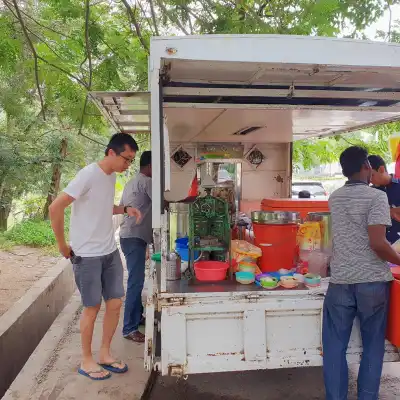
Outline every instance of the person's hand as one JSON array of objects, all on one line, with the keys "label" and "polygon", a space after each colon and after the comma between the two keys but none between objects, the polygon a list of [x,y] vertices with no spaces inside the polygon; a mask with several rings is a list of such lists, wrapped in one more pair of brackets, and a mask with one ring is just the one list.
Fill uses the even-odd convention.
[{"label": "person's hand", "polygon": [[71,254],[72,250],[70,246],[65,243],[61,245],[59,245],[59,250],[63,257],[67,259],[71,258]]},{"label": "person's hand", "polygon": [[141,213],[138,209],[131,207],[127,207],[127,215],[130,217],[134,217],[136,218],[136,222],[137,224],[141,222],[142,218],[142,214]]},{"label": "person's hand", "polygon": [[390,211],[391,218],[399,222],[400,222],[400,207],[394,207],[396,208],[391,208]]}]

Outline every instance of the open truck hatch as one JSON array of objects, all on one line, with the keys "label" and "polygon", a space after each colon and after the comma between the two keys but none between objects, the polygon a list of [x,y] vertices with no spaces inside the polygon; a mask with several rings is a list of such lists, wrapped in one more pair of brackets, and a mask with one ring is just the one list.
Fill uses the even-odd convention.
[{"label": "open truck hatch", "polygon": [[143,133],[150,133],[150,111],[149,107],[150,97],[150,92],[91,92],[90,96],[92,100],[96,105],[102,114],[110,123],[115,130],[121,132],[130,134]]},{"label": "open truck hatch", "polygon": [[[239,137],[244,142],[286,142],[312,137],[322,137],[398,120],[400,116],[400,68],[341,66],[312,64],[256,63],[179,60],[164,60],[164,80],[163,99],[172,139],[178,139],[174,134],[177,129],[183,130],[182,121],[189,121],[189,125],[185,126],[185,138],[197,141],[238,141],[237,132],[246,132]],[[202,125],[190,126],[197,120],[202,120]],[[181,118],[186,115],[193,118]]]}]

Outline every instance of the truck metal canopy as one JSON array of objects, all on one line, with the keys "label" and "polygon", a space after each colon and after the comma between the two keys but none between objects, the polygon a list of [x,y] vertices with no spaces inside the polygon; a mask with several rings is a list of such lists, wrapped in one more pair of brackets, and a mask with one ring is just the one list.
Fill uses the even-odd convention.
[{"label": "truck metal canopy", "polygon": [[[150,75],[158,69],[162,88],[162,102],[169,132],[169,140],[173,142],[285,142],[312,137],[321,137],[355,130],[400,119],[400,45],[385,43],[314,37],[262,35],[208,35],[196,37],[191,36],[160,38],[153,38],[151,42]],[[136,109],[137,99],[149,104],[148,93],[118,92],[114,93],[92,93],[96,103],[113,126],[127,133],[149,131],[148,111]]]},{"label": "truck metal canopy", "polygon": [[150,112],[149,108],[150,96],[150,92],[91,92],[90,96],[92,100],[97,106],[102,114],[117,131],[130,134],[143,133],[150,133]]}]

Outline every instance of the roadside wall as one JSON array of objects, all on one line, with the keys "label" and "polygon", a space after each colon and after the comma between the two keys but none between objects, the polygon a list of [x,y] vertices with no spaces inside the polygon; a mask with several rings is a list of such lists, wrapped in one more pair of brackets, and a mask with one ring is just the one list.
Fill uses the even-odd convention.
[{"label": "roadside wall", "polygon": [[0,361],[0,399],[8,388],[56,318],[68,302],[75,289],[72,266],[69,260],[61,260],[30,288],[24,296],[20,299],[4,314],[0,318]]}]

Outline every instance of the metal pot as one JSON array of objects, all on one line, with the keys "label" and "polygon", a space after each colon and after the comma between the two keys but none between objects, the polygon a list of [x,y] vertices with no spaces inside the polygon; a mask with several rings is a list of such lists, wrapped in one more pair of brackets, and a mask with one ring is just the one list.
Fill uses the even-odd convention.
[{"label": "metal pot", "polygon": [[175,249],[175,240],[181,237],[188,236],[189,232],[189,204],[181,203],[171,203],[169,206],[169,223],[170,245],[170,249],[173,250]]},{"label": "metal pot", "polygon": [[253,211],[251,214],[251,218],[253,223],[262,224],[295,224],[300,223],[300,215],[298,212],[284,211]]},{"label": "metal pot", "polygon": [[181,278],[181,259],[178,253],[173,252],[171,253],[170,253],[167,259],[166,278],[166,280],[171,281],[180,280]]},{"label": "metal pot", "polygon": [[330,253],[332,250],[332,229],[331,212],[312,212],[307,214],[306,221],[320,222],[321,228],[321,250]]}]

